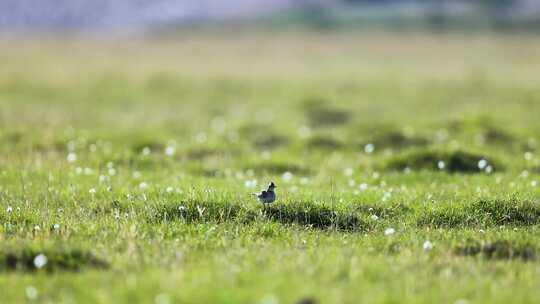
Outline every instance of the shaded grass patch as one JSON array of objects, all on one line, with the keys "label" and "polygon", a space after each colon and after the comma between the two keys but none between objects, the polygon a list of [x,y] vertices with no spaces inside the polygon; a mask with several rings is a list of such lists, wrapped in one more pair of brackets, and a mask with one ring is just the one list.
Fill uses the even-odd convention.
[{"label": "shaded grass patch", "polygon": [[308,175],[312,172],[308,168],[302,165],[294,163],[289,162],[277,161],[267,161],[265,162],[260,162],[245,166],[245,170],[250,169],[254,170],[257,174],[272,174],[277,175],[282,174],[286,172],[290,172],[294,174],[299,174]]},{"label": "shaded grass patch", "polygon": [[166,145],[162,142],[157,140],[147,139],[140,139],[135,142],[131,145],[133,153],[142,153],[145,148],[149,148],[151,152],[163,153],[161,152],[165,150]]},{"label": "shaded grass patch", "polygon": [[194,223],[207,222],[223,223],[228,222],[235,222],[243,224],[248,224],[262,220],[267,220],[283,224],[298,224],[309,228],[324,229],[333,229],[347,231],[365,231],[371,229],[373,224],[367,222],[362,219],[362,214],[353,210],[338,210],[325,205],[306,202],[297,202],[285,204],[274,204],[267,206],[260,206],[255,208],[236,203],[205,202],[203,201],[184,201],[178,204],[168,204],[160,205],[147,213],[147,220],[152,223],[171,221],[182,221],[188,224]]},{"label": "shaded grass patch", "polygon": [[318,97],[314,98],[310,98],[303,101],[302,104],[304,110],[306,114],[309,125],[313,127],[326,127],[342,125],[346,124],[350,121],[352,117],[351,113],[345,110],[341,109],[331,106],[331,102],[325,99]]},{"label": "shaded grass patch", "polygon": [[[493,161],[492,158],[479,154],[459,150],[450,152],[446,151],[418,150],[397,156],[387,161],[387,169],[400,170],[407,168],[418,170],[426,170],[443,171],[453,173],[479,173],[484,171],[487,166],[491,166],[492,170],[502,170],[503,168],[497,161]],[[482,168],[479,163],[482,159],[487,161],[486,165]],[[445,166],[442,168],[439,166],[441,162]]]},{"label": "shaded grass patch", "polygon": [[411,208],[401,203],[396,203],[394,204],[386,204],[382,206],[378,204],[357,204],[353,206],[354,210],[363,214],[371,215],[375,215],[381,218],[386,218],[386,219],[403,217],[408,214],[413,210]]},{"label": "shaded grass patch", "polygon": [[330,136],[317,135],[308,139],[306,143],[307,147],[311,148],[327,150],[331,150],[340,149],[344,147],[344,143]]},{"label": "shaded grass patch", "polygon": [[[15,248],[4,249],[0,251],[0,271],[11,271],[32,272],[37,270],[45,270],[50,273],[58,271],[79,271],[86,268],[99,269],[108,269],[110,265],[106,261],[95,256],[92,252],[79,249],[46,249],[42,250],[32,247]],[[39,269],[36,266],[34,262],[38,255],[43,255],[47,262]]]},{"label": "shaded grass patch", "polygon": [[230,157],[238,152],[233,149],[228,150],[224,149],[212,148],[199,147],[190,149],[178,157],[188,160],[202,160],[213,157],[220,158]]},{"label": "shaded grass patch", "polygon": [[375,145],[375,147],[382,148],[403,149],[412,147],[416,147],[425,146],[429,144],[429,139],[419,136],[407,135],[402,132],[398,131],[388,131],[386,132],[380,132],[374,136],[367,142],[362,143],[362,147],[366,144],[370,143]]},{"label": "shaded grass patch", "polygon": [[273,149],[284,146],[288,145],[290,143],[290,139],[287,137],[283,135],[277,134],[269,134],[265,136],[262,136],[252,139],[252,142],[255,147],[259,149]]},{"label": "shaded grass patch", "polygon": [[[155,170],[156,168],[160,168],[167,165],[170,161],[170,160],[161,155],[144,156],[139,153],[128,153],[124,154],[119,154],[110,160],[116,167],[121,168],[128,168],[142,170]],[[105,164],[104,162],[101,169],[105,170]]]},{"label": "shaded grass patch", "polygon": [[345,211],[338,211],[326,206],[322,206],[300,201],[299,203],[289,204],[271,205],[263,208],[263,213],[267,219],[284,224],[298,224],[312,228],[323,229],[332,229],[348,231],[363,231],[367,229],[367,223],[362,220],[358,214]]},{"label": "shaded grass patch", "polygon": [[255,148],[262,149],[274,149],[288,145],[290,142],[290,138],[283,134],[277,132],[273,130],[271,126],[257,123],[247,124],[239,128],[238,131],[242,138],[246,138]]},{"label": "shaded grass patch", "polygon": [[488,144],[496,144],[507,145],[512,144],[515,140],[515,138],[509,133],[499,128],[495,127],[489,127],[484,130],[481,134],[481,138]]},{"label": "shaded grass patch", "polygon": [[454,254],[462,256],[479,256],[487,259],[500,260],[517,260],[530,261],[536,259],[538,250],[536,246],[528,242],[522,242],[506,240],[499,240],[487,242],[481,241],[477,241],[469,239],[454,248]]}]

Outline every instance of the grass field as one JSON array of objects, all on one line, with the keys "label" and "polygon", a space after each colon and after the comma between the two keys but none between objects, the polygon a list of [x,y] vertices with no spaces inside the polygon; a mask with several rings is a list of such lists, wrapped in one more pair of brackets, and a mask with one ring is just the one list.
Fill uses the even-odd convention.
[{"label": "grass field", "polygon": [[[540,297],[540,184],[540,41],[537,36],[407,33],[207,32],[132,39],[68,38],[0,39],[0,287],[0,302],[91,303],[132,302],[153,303],[536,303]],[[278,201],[264,208],[248,194],[264,187],[271,180],[277,184]]]}]

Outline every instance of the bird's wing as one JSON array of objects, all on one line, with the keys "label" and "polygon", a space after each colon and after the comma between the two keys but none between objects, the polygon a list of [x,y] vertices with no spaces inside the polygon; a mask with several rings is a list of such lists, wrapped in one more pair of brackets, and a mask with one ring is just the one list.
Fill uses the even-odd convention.
[{"label": "bird's wing", "polygon": [[250,194],[253,195],[257,197],[262,197],[266,196],[266,192],[268,191],[264,191],[264,190],[258,193],[255,192],[253,193]]}]

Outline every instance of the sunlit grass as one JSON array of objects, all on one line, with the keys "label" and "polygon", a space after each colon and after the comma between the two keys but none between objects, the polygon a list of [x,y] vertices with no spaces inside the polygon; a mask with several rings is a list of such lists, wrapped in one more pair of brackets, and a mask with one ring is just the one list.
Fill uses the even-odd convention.
[{"label": "sunlit grass", "polygon": [[[539,124],[540,44],[533,38],[500,35],[333,33],[244,33],[237,35],[205,33],[158,39],[3,39],[0,54],[0,270],[1,302],[48,301],[59,302],[314,303],[403,302],[407,303],[534,302],[538,297],[537,256],[540,187]],[[277,184],[277,202],[263,207],[250,194],[272,181]]]}]

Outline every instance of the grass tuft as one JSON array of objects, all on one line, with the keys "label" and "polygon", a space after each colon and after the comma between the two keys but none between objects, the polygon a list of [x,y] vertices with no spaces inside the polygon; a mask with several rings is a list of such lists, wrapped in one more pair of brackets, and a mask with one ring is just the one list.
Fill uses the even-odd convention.
[{"label": "grass tuft", "polygon": [[298,202],[300,203],[273,205],[263,208],[265,217],[283,224],[298,224],[319,229],[331,229],[349,231],[362,231],[366,230],[367,224],[361,220],[358,214],[333,210],[329,207],[325,206],[317,205],[307,202]]},{"label": "grass tuft", "polygon": [[440,228],[473,227],[496,227],[501,225],[524,226],[529,226],[536,225],[540,217],[540,208],[537,204],[527,201],[503,200],[481,200],[462,207],[446,207],[428,211],[417,219],[418,226],[428,226]]}]

